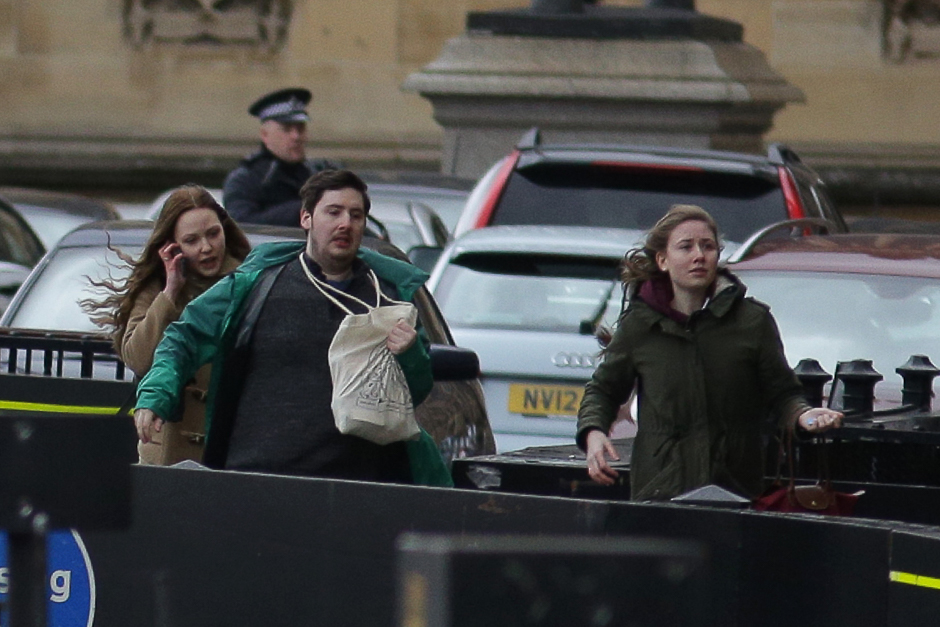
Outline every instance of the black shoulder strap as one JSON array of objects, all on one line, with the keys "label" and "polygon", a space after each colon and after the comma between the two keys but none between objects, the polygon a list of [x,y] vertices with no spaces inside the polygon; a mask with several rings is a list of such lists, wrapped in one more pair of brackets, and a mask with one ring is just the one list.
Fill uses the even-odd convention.
[{"label": "black shoulder strap", "polygon": [[287,264],[282,265],[263,270],[261,276],[246,299],[244,307],[244,312],[237,328],[237,334],[233,345],[236,349],[246,346],[250,343],[254,327],[274,283]]},{"label": "black shoulder strap", "polygon": [[219,373],[220,381],[214,397],[213,416],[203,455],[203,464],[211,468],[224,468],[233,427],[235,412],[240,399],[241,384],[244,380],[247,363],[246,353],[251,341],[253,331],[265,302],[275,281],[287,264],[283,264],[262,271],[261,275],[246,298],[243,315],[237,324],[233,346],[224,363],[224,373]]}]

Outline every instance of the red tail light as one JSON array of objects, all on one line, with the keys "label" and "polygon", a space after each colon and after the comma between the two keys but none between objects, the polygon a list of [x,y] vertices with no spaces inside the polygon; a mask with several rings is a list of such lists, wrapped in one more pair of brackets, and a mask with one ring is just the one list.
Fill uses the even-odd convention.
[{"label": "red tail light", "polygon": [[520,151],[514,150],[509,156],[498,173],[474,225],[474,228],[481,228],[487,226],[491,223],[493,214],[500,198],[506,187],[508,179],[512,173],[520,157]]},{"label": "red tail light", "polygon": [[794,180],[790,172],[785,167],[778,167],[779,178],[787,209],[788,219],[797,219],[805,217],[805,212]]}]

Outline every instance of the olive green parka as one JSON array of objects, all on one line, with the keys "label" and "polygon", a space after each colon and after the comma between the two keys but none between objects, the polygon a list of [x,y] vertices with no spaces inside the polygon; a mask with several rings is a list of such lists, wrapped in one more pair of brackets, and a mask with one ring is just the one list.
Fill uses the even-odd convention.
[{"label": "olive green parka", "polygon": [[638,393],[638,426],[630,466],[631,493],[634,500],[665,500],[712,482],[751,499],[763,491],[764,461],[763,435],[774,427],[791,426],[808,407],[802,395],[802,387],[786,361],[777,326],[767,306],[745,296],[746,288],[728,271],[720,271],[714,295],[701,310],[694,312],[684,325],[651,307],[635,294],[619,321],[604,358],[587,385],[579,412],[577,442],[583,450],[587,433],[594,428],[607,433],[619,409],[636,385]]}]

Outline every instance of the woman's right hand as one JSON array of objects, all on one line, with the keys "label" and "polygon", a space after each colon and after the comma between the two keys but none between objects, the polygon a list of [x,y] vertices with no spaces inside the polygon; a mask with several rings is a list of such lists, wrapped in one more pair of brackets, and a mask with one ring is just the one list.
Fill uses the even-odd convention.
[{"label": "woman's right hand", "polygon": [[600,430],[595,429],[588,432],[586,439],[586,450],[588,473],[592,480],[602,485],[613,485],[619,473],[609,465],[607,459],[618,460],[620,459],[615,448],[607,435]]},{"label": "woman's right hand", "polygon": [[185,283],[184,268],[184,258],[180,246],[174,242],[168,242],[160,248],[159,253],[164,266],[167,279],[163,292],[175,304],[180,293]]}]

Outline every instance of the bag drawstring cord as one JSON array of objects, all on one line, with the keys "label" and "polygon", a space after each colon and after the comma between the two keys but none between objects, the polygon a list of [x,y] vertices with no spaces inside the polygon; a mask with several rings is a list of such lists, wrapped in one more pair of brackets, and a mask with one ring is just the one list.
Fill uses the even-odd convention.
[{"label": "bag drawstring cord", "polygon": [[374,307],[366,303],[358,298],[339,289],[315,277],[308,267],[303,258],[305,253],[301,253],[299,257],[300,264],[305,274],[312,284],[326,297],[338,307],[349,315],[354,315],[352,311],[338,300],[334,295],[330,294],[327,290],[336,294],[346,297],[355,301],[370,311],[381,306],[381,299],[384,299],[393,304],[405,305],[410,303],[394,300],[385,295],[380,289],[378,279],[373,270],[369,269],[369,275],[375,288],[377,296],[376,303]]}]

